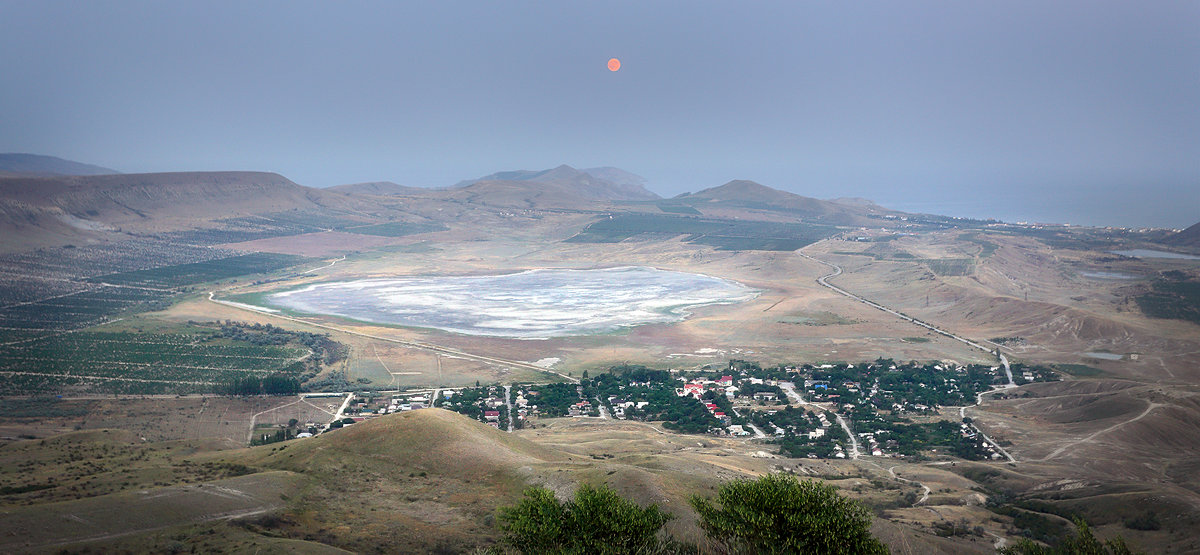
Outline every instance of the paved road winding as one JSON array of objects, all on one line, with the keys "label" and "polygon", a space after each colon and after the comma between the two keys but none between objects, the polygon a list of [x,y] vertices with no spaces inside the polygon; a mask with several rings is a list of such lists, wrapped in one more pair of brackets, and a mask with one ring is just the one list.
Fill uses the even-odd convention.
[{"label": "paved road winding", "polygon": [[[835,411],[834,414],[838,423],[846,433],[850,441],[851,445],[850,455],[851,459],[859,459],[861,455],[856,437],[843,417]],[[824,408],[806,401],[803,398],[795,389],[794,384],[781,384],[779,386],[789,398],[802,405],[808,405],[817,407],[825,410]]]},{"label": "paved road winding", "polygon": [[[838,265],[812,257],[797,250],[796,254],[834,269],[832,273],[819,277],[816,281],[821,285],[843,295],[877,309],[888,313],[908,322],[989,353],[994,353],[995,349],[990,348],[981,344],[954,334],[930,324],[869,300],[854,294],[828,282],[828,279],[843,274],[843,269]],[[1006,359],[1000,357],[1007,371],[1008,365]],[[1009,379],[1011,384],[1011,373],[1009,373]]]},{"label": "paved road winding", "polygon": [[[797,250],[793,251],[800,256],[832,268],[832,272],[820,277],[816,281],[821,285],[847,297],[895,316],[903,320],[988,353],[998,355],[1006,375],[1007,383],[1004,387],[1009,388],[1016,387],[1012,374],[1009,361],[1004,354],[997,349],[993,349],[971,340],[957,335],[931,324],[912,317],[852,293],[832,284],[828,280],[843,273],[843,269],[838,265],[815,258]],[[976,427],[972,425],[975,431],[1011,462],[1015,463],[1016,459],[999,445]],[[839,414],[838,421],[849,434],[849,429]],[[976,406],[982,403],[982,393],[977,398]],[[960,415],[965,417],[965,407],[961,407]],[[855,446],[855,458],[857,458],[857,446]]]}]

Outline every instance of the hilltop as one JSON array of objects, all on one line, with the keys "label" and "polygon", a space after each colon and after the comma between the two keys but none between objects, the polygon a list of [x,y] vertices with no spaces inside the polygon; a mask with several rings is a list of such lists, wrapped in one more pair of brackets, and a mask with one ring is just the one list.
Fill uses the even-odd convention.
[{"label": "hilltop", "polygon": [[733,209],[774,212],[779,212],[808,219],[815,219],[835,223],[856,223],[870,215],[893,213],[871,202],[858,199],[851,201],[843,199],[835,201],[815,199],[776,189],[748,180],[734,180],[722,185],[674,197],[671,201],[689,205],[706,212],[713,209]]},{"label": "hilltop", "polygon": [[1185,229],[1162,240],[1162,243],[1173,246],[1194,247],[1200,247],[1200,222]]},{"label": "hilltop", "polygon": [[644,187],[645,179],[626,171],[610,167],[595,168],[581,171],[566,164],[553,168],[539,171],[521,170],[497,172],[480,178],[459,182],[454,188],[472,190],[478,193],[489,188],[502,188],[511,193],[517,190],[526,190],[530,192],[554,194],[586,200],[651,200],[661,198]]},{"label": "hilltop", "polygon": [[324,531],[317,541],[353,551],[374,551],[387,545],[409,552],[460,552],[495,541],[496,531],[490,523],[498,507],[516,502],[528,485],[563,479],[562,470],[582,463],[581,458],[501,431],[461,415],[440,409],[425,409],[371,419],[309,439],[248,449],[223,456],[224,462],[291,472],[307,478],[310,485],[281,516],[274,534],[303,538],[317,528]]},{"label": "hilltop", "polygon": [[378,182],[370,182],[347,184],[329,187],[325,190],[351,194],[361,194],[387,196],[392,195],[421,195],[431,191],[425,188],[404,186],[390,181],[380,181]]},{"label": "hilltop", "polygon": [[52,156],[20,153],[0,153],[0,177],[22,177],[45,176],[118,174],[118,171],[99,166],[72,161]]},{"label": "hilltop", "polygon": [[307,441],[291,444],[286,453],[260,448],[250,450],[237,458],[240,462],[283,470],[303,472],[322,472],[330,470],[329,465],[351,458],[364,458],[393,467],[434,473],[446,477],[469,479],[473,476],[510,471],[522,465],[568,460],[567,455],[538,445],[524,438],[503,432],[454,412],[440,409],[430,409],[401,413],[358,423],[333,433],[322,434]]}]

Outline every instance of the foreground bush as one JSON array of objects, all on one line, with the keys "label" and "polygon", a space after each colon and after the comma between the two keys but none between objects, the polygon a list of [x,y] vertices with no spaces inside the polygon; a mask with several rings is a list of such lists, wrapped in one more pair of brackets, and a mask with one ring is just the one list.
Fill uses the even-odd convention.
[{"label": "foreground bush", "polygon": [[1076,533],[1061,539],[1058,545],[1051,547],[1042,546],[1028,539],[1022,540],[1013,546],[998,550],[1001,555],[1131,555],[1135,553],[1120,536],[1107,541],[1102,541],[1095,537],[1087,523],[1081,519],[1075,519]]},{"label": "foreground bush", "polygon": [[616,492],[606,486],[594,487],[586,484],[579,487],[572,501],[561,503],[550,489],[542,488],[530,488],[516,506],[501,508],[499,516],[506,543],[523,553],[600,554],[654,553],[662,552],[666,545],[658,540],[658,534],[664,524],[673,517],[654,505],[644,508],[619,496]]},{"label": "foreground bush", "polygon": [[708,499],[693,496],[691,503],[699,515],[701,527],[719,548],[731,552],[787,554],[888,553],[887,547],[869,533],[871,517],[869,512],[855,501],[841,497],[835,487],[812,480],[801,481],[791,475],[771,474],[755,479],[736,480],[721,486],[716,499],[719,508]]}]

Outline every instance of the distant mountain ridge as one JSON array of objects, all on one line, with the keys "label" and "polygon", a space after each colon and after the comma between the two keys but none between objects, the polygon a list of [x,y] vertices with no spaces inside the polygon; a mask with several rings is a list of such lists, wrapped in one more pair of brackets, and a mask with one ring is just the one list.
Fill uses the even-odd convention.
[{"label": "distant mountain ridge", "polygon": [[573,195],[586,200],[654,200],[662,197],[644,188],[645,179],[629,172],[611,167],[593,168],[589,170],[580,170],[564,164],[554,168],[539,171],[519,170],[498,172],[476,179],[462,181],[456,184],[454,188],[463,189],[483,183],[496,182],[508,182],[530,184],[539,184],[556,187],[562,194]]},{"label": "distant mountain ridge", "polygon": [[[95,175],[89,176],[23,177],[0,178],[0,234],[13,238],[27,238],[51,244],[59,240],[98,233],[121,231],[153,232],[168,229],[188,229],[208,220],[291,210],[313,210],[349,206],[355,201],[344,195],[301,186],[278,174],[265,172],[180,172],[172,173]],[[12,249],[19,245],[4,245]]]},{"label": "distant mountain ridge", "polygon": [[21,153],[0,153],[0,177],[91,175],[118,174],[121,172],[104,167],[82,163],[51,156]]}]

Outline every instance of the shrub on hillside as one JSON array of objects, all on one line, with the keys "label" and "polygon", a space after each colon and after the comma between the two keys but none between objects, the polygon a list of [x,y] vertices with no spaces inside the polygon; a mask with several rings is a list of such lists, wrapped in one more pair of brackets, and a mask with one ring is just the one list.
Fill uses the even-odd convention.
[{"label": "shrub on hillside", "polygon": [[573,500],[564,503],[559,501],[551,490],[544,488],[530,488],[516,506],[501,508],[499,516],[506,543],[523,553],[601,554],[660,553],[667,544],[659,540],[658,535],[663,525],[673,517],[653,505],[643,508],[623,498],[606,486],[594,487],[584,483],[576,492]]},{"label": "shrub on hillside", "polygon": [[835,487],[813,480],[800,481],[792,475],[771,474],[755,479],[736,480],[721,486],[716,499],[717,506],[709,499],[694,496],[690,502],[699,515],[701,525],[711,541],[716,542],[723,551],[739,553],[807,554],[854,553],[888,553],[887,547],[869,533],[871,517],[869,512],[855,501],[842,497]]}]

